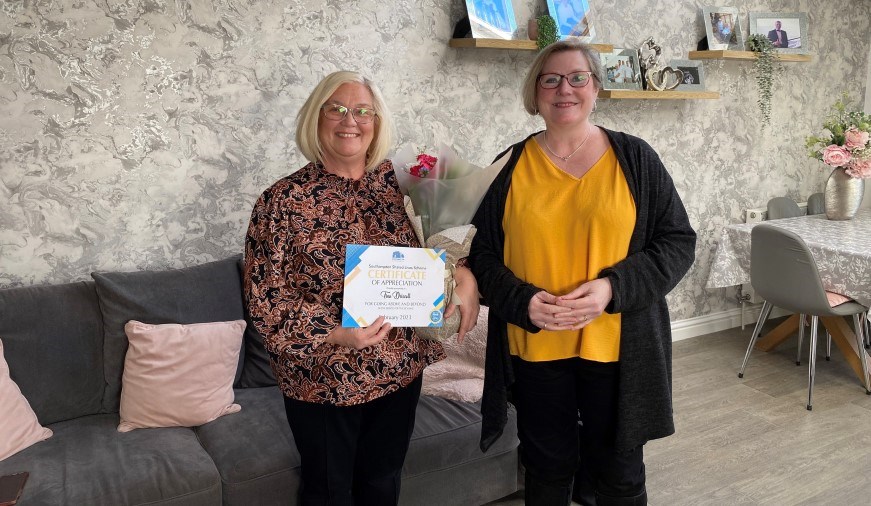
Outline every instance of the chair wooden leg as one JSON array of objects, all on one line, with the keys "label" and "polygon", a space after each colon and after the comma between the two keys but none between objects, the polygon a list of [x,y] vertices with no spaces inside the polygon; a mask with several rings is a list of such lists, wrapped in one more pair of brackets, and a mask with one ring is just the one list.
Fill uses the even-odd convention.
[{"label": "chair wooden leg", "polygon": [[738,378],[743,378],[744,372],[746,367],[752,350],[761,332],[764,323],[769,316],[773,307],[769,302],[764,301],[763,306],[761,309],[759,317],[752,333],[750,341],[743,360],[741,368],[738,374]]},{"label": "chair wooden leg", "polygon": [[811,323],[811,333],[809,358],[808,387],[808,395],[807,410],[812,410],[812,398],[815,374],[817,335],[819,318],[816,316],[812,316]]},{"label": "chair wooden leg", "polygon": [[854,321],[854,326],[856,330],[856,339],[858,347],[860,361],[862,366],[863,376],[863,385],[866,391],[866,394],[871,394],[871,385],[869,385],[868,369],[866,360],[867,352],[862,344],[865,342],[864,322],[866,318],[866,313],[861,314],[853,315]]}]

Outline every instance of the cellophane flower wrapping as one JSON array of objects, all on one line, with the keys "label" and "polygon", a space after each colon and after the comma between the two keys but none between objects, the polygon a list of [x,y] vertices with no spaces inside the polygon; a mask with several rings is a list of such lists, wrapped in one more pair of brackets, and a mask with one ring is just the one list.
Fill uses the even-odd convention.
[{"label": "cellophane flower wrapping", "polygon": [[[406,210],[420,241],[425,247],[445,250],[449,266],[445,274],[445,300],[452,304],[462,303],[454,292],[453,265],[461,258],[468,256],[475,229],[470,223],[486,191],[507,160],[507,156],[488,167],[481,168],[459,158],[450,147],[442,145],[436,157],[415,150],[408,145],[391,158],[400,189],[406,196]],[[418,335],[424,338],[443,341],[458,331],[460,320],[458,310],[444,322],[442,327],[424,328],[417,329]]]}]

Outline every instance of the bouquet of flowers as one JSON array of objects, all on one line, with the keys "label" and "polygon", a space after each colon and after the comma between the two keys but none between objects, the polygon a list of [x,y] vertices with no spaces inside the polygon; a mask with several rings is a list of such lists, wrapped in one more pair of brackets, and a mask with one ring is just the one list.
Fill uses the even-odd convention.
[{"label": "bouquet of flowers", "polygon": [[[450,147],[442,145],[436,157],[407,146],[391,158],[400,189],[406,197],[406,210],[422,246],[446,250],[447,261],[452,267],[460,258],[467,257],[476,230],[470,223],[486,191],[507,161],[506,156],[484,169],[459,158]],[[427,339],[444,340],[456,333],[459,326],[459,312],[455,312],[440,328],[418,328],[418,334]],[[454,292],[453,268],[445,271],[445,301],[455,304],[462,303]]]},{"label": "bouquet of flowers", "polygon": [[824,134],[820,136],[811,136],[806,139],[810,157],[823,161],[826,165],[836,168],[844,168],[847,175],[854,178],[871,178],[871,116],[860,111],[847,111],[848,97],[846,93],[833,104],[832,109],[823,124]]}]

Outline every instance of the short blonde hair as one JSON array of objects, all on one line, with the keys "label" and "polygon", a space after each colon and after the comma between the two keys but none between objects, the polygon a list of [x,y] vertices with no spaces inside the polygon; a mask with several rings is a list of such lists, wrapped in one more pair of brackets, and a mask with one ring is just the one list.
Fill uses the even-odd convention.
[{"label": "short blonde hair", "polygon": [[570,51],[578,51],[583,54],[590,64],[590,69],[595,80],[593,84],[599,89],[603,80],[603,69],[598,52],[589,45],[572,38],[558,41],[545,47],[539,53],[528,72],[523,83],[522,92],[522,98],[524,109],[531,115],[538,115],[537,96],[539,75],[544,65],[552,54]]},{"label": "short blonde hair", "polygon": [[366,170],[371,170],[379,165],[390,151],[392,144],[392,136],[393,122],[388,108],[378,87],[371,81],[358,72],[348,71],[338,71],[325,76],[314,89],[300,110],[297,116],[296,143],[303,155],[310,161],[323,163],[324,157],[323,149],[318,136],[318,125],[321,115],[321,108],[342,84],[357,83],[365,85],[372,95],[376,112],[374,136],[372,142],[367,151]]}]

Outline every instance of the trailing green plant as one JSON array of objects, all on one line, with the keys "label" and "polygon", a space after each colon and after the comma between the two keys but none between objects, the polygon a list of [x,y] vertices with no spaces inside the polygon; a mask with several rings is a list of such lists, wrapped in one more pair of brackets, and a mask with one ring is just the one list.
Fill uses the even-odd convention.
[{"label": "trailing green plant", "polygon": [[558,30],[558,26],[554,18],[547,14],[537,17],[538,29],[537,45],[540,50],[560,39]]},{"label": "trailing green plant", "polygon": [[781,66],[776,56],[776,51],[771,41],[764,34],[753,34],[748,37],[746,44],[747,49],[757,54],[753,69],[755,73],[759,96],[757,103],[760,110],[762,122],[761,126],[763,130],[770,123],[772,92],[773,83],[777,73],[781,70]]}]

